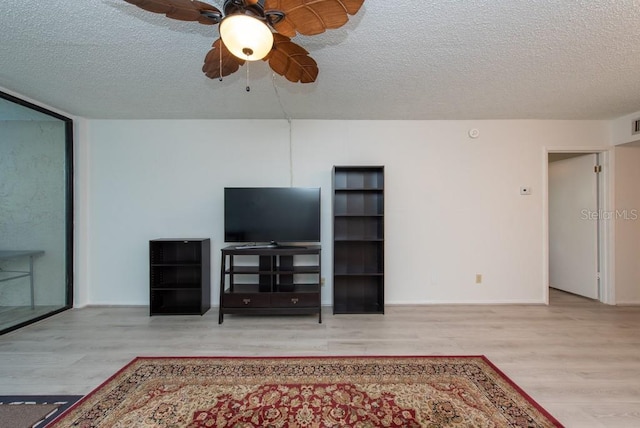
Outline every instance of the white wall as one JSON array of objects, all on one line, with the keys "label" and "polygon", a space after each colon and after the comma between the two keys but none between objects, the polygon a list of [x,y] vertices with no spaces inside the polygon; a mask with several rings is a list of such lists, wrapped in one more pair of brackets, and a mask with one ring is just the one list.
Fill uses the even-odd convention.
[{"label": "white wall", "polygon": [[634,121],[640,119],[640,111],[611,121],[610,128],[612,145],[616,146],[615,151],[615,201],[616,211],[612,213],[615,229],[614,264],[615,286],[615,299],[617,304],[640,304],[640,265],[637,260],[640,255],[640,219],[634,219],[633,214],[640,211],[640,189],[638,185],[640,177],[640,134],[632,135],[632,125]]},{"label": "white wall", "polygon": [[[603,147],[609,142],[610,129],[606,121],[292,121],[291,148],[287,121],[112,121],[88,120],[83,135],[83,155],[88,167],[81,171],[84,189],[75,189],[85,196],[83,206],[76,209],[84,229],[77,244],[87,263],[79,293],[87,304],[148,305],[148,239],[164,237],[211,237],[213,242],[212,269],[213,304],[218,304],[219,254],[223,229],[222,188],[230,186],[321,186],[323,195],[323,275],[327,280],[322,303],[331,303],[331,169],[333,165],[386,165],[386,303],[541,303],[545,301],[543,265],[543,173],[546,156],[545,147]],[[520,196],[519,187],[525,185],[533,188],[532,196]],[[470,139],[467,132],[471,127],[480,129],[480,138]],[[483,284],[475,285],[475,273],[483,274]]]},{"label": "white wall", "polygon": [[640,111],[615,119],[610,122],[610,135],[611,145],[618,145],[638,141],[640,141],[640,134],[632,135],[632,125],[634,121],[640,119]]},{"label": "white wall", "polygon": [[615,222],[615,256],[616,304],[640,304],[640,185],[640,146],[616,146],[615,151],[615,181],[616,185],[615,196],[616,209],[615,213],[611,213],[612,218]]}]

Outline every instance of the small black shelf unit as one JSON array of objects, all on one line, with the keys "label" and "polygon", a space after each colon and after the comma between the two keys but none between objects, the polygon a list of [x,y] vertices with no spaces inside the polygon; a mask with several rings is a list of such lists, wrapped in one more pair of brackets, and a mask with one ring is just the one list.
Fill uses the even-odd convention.
[{"label": "small black shelf unit", "polygon": [[198,314],[202,315],[210,309],[210,238],[201,239],[154,239],[149,242],[150,266],[150,315],[177,315]]},{"label": "small black shelf unit", "polygon": [[321,248],[318,244],[310,246],[293,246],[265,248],[244,248],[240,246],[231,246],[222,249],[219,324],[223,322],[225,314],[258,314],[262,315],[273,314],[318,314],[318,322],[321,323]]},{"label": "small black shelf unit", "polygon": [[333,314],[364,313],[384,313],[384,166],[334,166],[333,171]]}]

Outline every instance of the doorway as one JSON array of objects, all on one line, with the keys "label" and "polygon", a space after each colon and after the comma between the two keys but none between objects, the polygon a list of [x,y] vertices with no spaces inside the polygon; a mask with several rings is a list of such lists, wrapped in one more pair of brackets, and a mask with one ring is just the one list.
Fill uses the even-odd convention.
[{"label": "doorway", "polygon": [[547,150],[546,162],[545,233],[547,241],[545,257],[545,270],[546,280],[544,286],[548,304],[557,293],[550,293],[550,289],[561,291],[607,303],[611,295],[608,278],[608,244],[609,234],[607,222],[603,218],[609,203],[608,154],[607,150],[558,150]]}]

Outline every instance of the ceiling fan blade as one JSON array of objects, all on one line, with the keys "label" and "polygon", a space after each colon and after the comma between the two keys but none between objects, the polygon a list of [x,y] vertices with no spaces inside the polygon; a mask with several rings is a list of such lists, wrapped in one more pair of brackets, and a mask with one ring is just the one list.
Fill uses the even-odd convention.
[{"label": "ceiling fan blade", "polygon": [[319,72],[317,64],[308,54],[306,50],[300,46],[294,43],[287,37],[274,32],[274,46],[271,52],[264,60],[269,62],[270,66],[274,72],[286,78],[291,82],[310,83],[315,81]]},{"label": "ceiling fan blade", "polygon": [[[206,55],[202,69],[206,76],[212,79],[224,77],[234,73],[238,70],[240,66],[244,64],[245,60],[238,58],[231,53],[220,39],[218,39],[212,44],[213,48]],[[221,62],[221,51],[222,53],[222,65]]]},{"label": "ceiling fan blade", "polygon": [[215,7],[204,2],[187,0],[123,0],[147,11],[164,14],[169,18],[186,21],[197,21],[203,24],[208,25],[217,24],[222,18],[222,13]]},{"label": "ceiling fan blade", "polygon": [[218,24],[222,20],[223,16],[222,12],[217,8],[207,3],[202,2],[194,0],[193,3],[198,9],[200,13],[200,17],[197,22],[207,25],[211,25]]},{"label": "ceiling fan blade", "polygon": [[314,35],[322,33],[326,30],[338,28],[348,22],[349,16],[357,13],[365,0],[265,0],[265,13],[267,14],[271,11],[282,11],[286,16],[279,22],[272,25],[279,33],[289,37],[294,37],[296,32],[305,35]]}]

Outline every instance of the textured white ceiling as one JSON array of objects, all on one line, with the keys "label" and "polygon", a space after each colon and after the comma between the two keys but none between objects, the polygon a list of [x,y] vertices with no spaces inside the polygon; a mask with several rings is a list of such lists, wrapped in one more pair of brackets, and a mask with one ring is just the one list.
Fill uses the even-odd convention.
[{"label": "textured white ceiling", "polygon": [[[358,14],[344,27],[316,36],[295,38],[319,64],[320,73],[316,84],[293,84],[272,73],[264,61],[250,64],[250,92],[246,93],[246,66],[222,82],[209,79],[201,72],[204,57],[217,35],[217,27],[173,20],[140,9],[120,0],[59,0],[45,1],[3,0],[0,5],[0,86],[75,115],[91,118],[154,119],[174,118],[253,119],[500,119],[610,119],[640,110],[640,0],[393,0],[367,0]],[[220,7],[222,0],[209,2]]]}]

